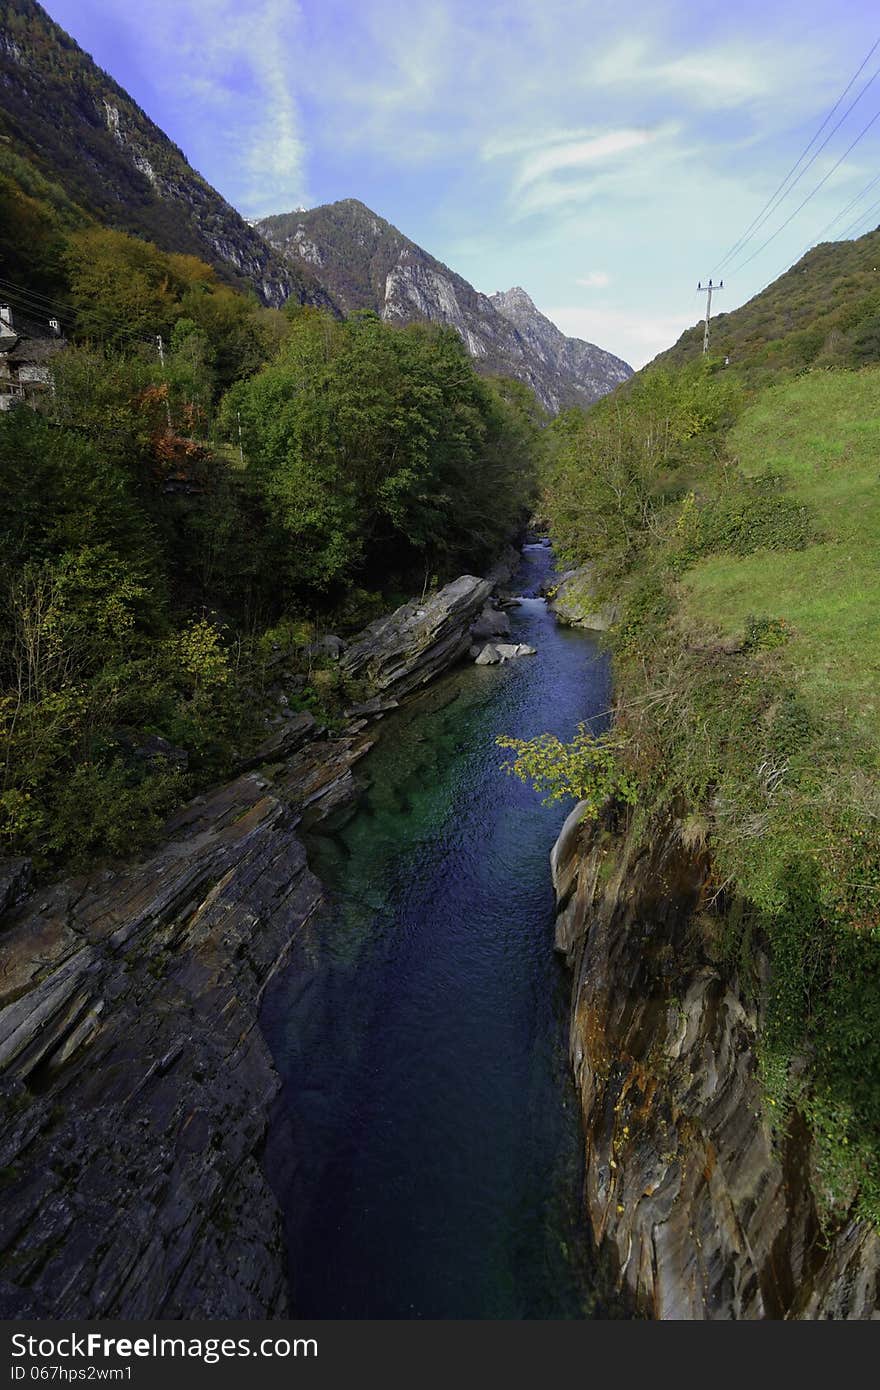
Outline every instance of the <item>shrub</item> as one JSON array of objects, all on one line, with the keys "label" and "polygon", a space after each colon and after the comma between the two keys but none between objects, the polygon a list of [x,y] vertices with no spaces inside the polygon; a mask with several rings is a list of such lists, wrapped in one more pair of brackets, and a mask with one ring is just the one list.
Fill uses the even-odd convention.
[{"label": "shrub", "polygon": [[498,746],[514,751],[514,759],[501,765],[503,770],[532,785],[536,791],[546,791],[545,805],[572,798],[585,803],[584,818],[596,816],[603,805],[612,798],[632,806],[637,800],[636,784],[624,768],[622,760],[623,741],[611,731],[594,736],[582,722],[573,740],[566,744],[553,734],[543,734],[530,740],[521,740],[501,735],[496,740]]}]

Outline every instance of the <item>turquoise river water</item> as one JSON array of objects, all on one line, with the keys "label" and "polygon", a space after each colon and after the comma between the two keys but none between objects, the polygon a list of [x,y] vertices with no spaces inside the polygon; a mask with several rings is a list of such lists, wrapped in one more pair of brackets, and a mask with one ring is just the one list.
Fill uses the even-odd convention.
[{"label": "turquoise river water", "polygon": [[513,640],[531,643],[539,654],[497,667],[462,666],[377,726],[380,741],[356,771],[368,789],[345,826],[310,840],[311,863],[330,891],[331,906],[302,939],[267,994],[261,1021],[284,1085],[271,1127],[265,1165],[284,1211],[294,1313],[305,1318],[573,1318],[608,1314],[596,1292],[582,1208],[579,1120],[566,1055],[569,979],[552,949],[554,904],[547,858],[568,807],[545,807],[534,792],[500,770],[499,732],[527,738],[546,730],[568,738],[582,719],[603,722],[611,691],[607,659],[590,636],[558,626],[537,592],[552,575],[553,554],[545,543],[526,546],[512,590],[527,596],[511,613]]}]

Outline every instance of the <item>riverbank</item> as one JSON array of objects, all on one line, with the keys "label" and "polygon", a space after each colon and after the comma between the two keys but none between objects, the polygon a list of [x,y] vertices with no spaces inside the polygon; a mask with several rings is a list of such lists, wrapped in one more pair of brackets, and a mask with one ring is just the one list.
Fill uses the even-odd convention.
[{"label": "riverbank", "polygon": [[725,957],[724,942],[738,904],[719,904],[711,886],[711,859],[705,848],[688,845],[674,819],[642,835],[608,812],[601,823],[582,821],[580,806],[570,816],[553,851],[553,875],[558,907],[556,942],[572,970],[571,1059],[583,1116],[586,1171],[583,1198],[596,1239],[613,1260],[619,1286],[629,1291],[641,1313],[662,1319],[870,1318],[876,1315],[880,1285],[880,1240],[869,1224],[852,1216],[830,1228],[822,1222],[821,1199],[809,1129],[802,1119],[769,1115],[757,1061],[764,1003]]}]

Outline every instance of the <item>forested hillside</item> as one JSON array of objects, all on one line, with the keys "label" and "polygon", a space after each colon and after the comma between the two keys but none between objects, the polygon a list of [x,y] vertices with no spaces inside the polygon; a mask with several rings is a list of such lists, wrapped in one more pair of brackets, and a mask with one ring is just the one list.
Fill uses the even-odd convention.
[{"label": "forested hillside", "polygon": [[[754,384],[809,367],[857,367],[880,358],[880,229],[852,241],[823,243],[811,249],[792,268],[737,310],[713,315],[711,326],[712,354],[720,359],[729,356],[731,363]],[[656,358],[658,364],[680,365],[702,355],[703,324],[686,331],[676,345]]]},{"label": "forested hillside", "polygon": [[196,786],[227,773],[265,731],[274,669],[283,661],[298,693],[292,703],[331,720],[359,693],[315,642],[325,631],[350,632],[394,600],[488,562],[527,513],[538,440],[535,404],[520,385],[478,379],[455,332],[426,326],[394,329],[368,314],[341,321],[315,308],[268,309],[222,283],[209,264],[93,224],[40,181],[25,188],[8,177],[1,188],[7,273],[30,288],[10,296],[15,314],[42,320],[60,304],[72,342],[53,359],[53,391],[0,413],[0,722],[6,751],[0,793],[0,827],[6,852],[32,855],[41,869],[134,851]]}]

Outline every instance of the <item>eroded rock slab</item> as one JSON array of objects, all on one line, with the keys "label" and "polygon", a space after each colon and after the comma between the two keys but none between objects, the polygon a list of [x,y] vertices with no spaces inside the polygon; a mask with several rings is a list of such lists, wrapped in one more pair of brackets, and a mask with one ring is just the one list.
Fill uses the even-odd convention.
[{"label": "eroded rock slab", "polygon": [[556,942],[574,971],[570,1048],[585,1123],[585,1200],[598,1243],[611,1256],[621,1288],[629,1290],[644,1313],[663,1319],[874,1318],[880,1309],[880,1237],[864,1223],[853,1222],[836,1231],[821,1230],[811,1176],[808,1130],[796,1114],[782,1137],[776,1138],[766,1120],[755,1057],[759,1015],[711,944],[721,932],[703,898],[708,866],[705,856],[686,851],[674,824],[647,843],[584,820],[582,804],[568,818],[550,861],[558,900]]},{"label": "eroded rock slab", "polygon": [[2,920],[0,990],[0,1095],[5,1115],[0,1148],[4,1185],[0,1231],[0,1309],[6,1316],[154,1318],[283,1316],[286,1287],[279,1212],[258,1162],[278,1081],[256,1020],[262,992],[323,899],[321,885],[309,869],[297,829],[304,809],[319,817],[356,793],[350,768],[373,741],[362,737],[308,742],[272,782],[252,772],[190,803],[168,822],[166,842],[146,860],[42,890]]},{"label": "eroded rock slab", "polygon": [[537,649],[527,644],[497,643],[490,643],[484,646],[478,652],[475,659],[475,665],[490,665],[499,664],[525,656],[537,654]]},{"label": "eroded rock slab", "polygon": [[614,603],[600,603],[595,594],[593,570],[589,565],[566,572],[560,577],[548,601],[549,606],[559,621],[566,625],[593,631],[605,631],[618,621],[618,605]]},{"label": "eroded rock slab", "polygon": [[465,574],[423,600],[413,600],[373,623],[354,639],[341,658],[341,665],[349,675],[363,679],[374,694],[387,693],[399,697],[423,685],[465,655],[470,644],[469,627],[485,605],[492,590],[492,581]]}]

